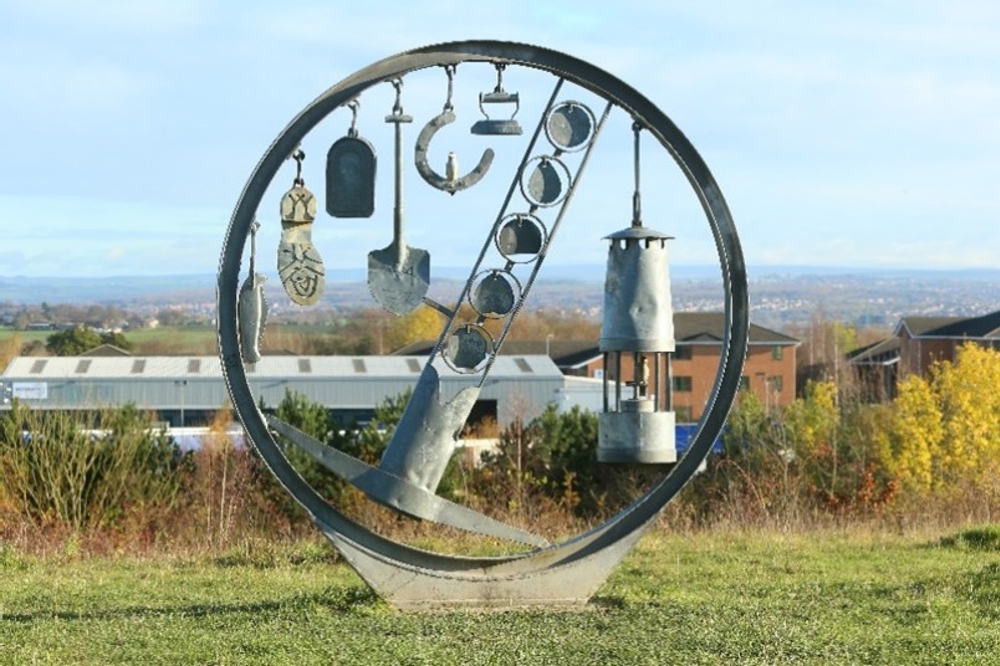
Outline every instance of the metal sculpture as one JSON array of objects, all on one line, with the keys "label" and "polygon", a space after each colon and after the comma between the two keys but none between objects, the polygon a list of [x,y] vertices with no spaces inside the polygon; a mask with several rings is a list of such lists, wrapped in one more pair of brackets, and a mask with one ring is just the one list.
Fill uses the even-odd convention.
[{"label": "metal sculpture", "polygon": [[[234,212],[225,238],[218,280],[218,327],[223,369],[237,415],[267,466],[368,584],[390,603],[402,608],[463,605],[584,604],[697,469],[720,432],[737,391],[747,348],[746,272],[736,231],[720,190],[699,155],[666,115],[631,87],[589,63],[544,48],[508,42],[474,41],[427,46],[374,63],[335,85],[302,111],[271,145],[250,178]],[[717,378],[705,412],[688,450],[662,479],[609,521],[562,543],[549,544],[544,538],[438,496],[436,490],[472,407],[559,231],[601,131],[613,110],[629,114],[635,134],[635,186],[631,227],[611,235],[601,348],[605,353],[605,402],[598,455],[601,460],[660,464],[676,459],[667,378],[673,337],[666,266],[666,235],[642,226],[639,192],[639,134],[645,131],[672,155],[701,203],[719,255],[725,295],[725,338]],[[240,344],[240,331],[254,331],[253,308],[239,307],[240,266],[260,201],[287,156],[294,153],[299,167],[292,192],[302,195],[300,143],[323,118],[357,100],[367,89],[389,82],[396,87],[396,102],[387,122],[395,125],[395,175],[394,243],[369,255],[369,286],[379,304],[399,314],[425,302],[447,319],[379,465],[369,465],[313,439],[259,410],[245,371],[255,348]],[[401,78],[430,67],[444,67],[449,75],[448,114],[455,68],[464,63],[484,63],[497,68],[496,99],[480,97],[480,103],[520,103],[519,95],[503,92],[500,76],[507,67],[525,67],[555,76],[555,84],[466,283],[451,306],[427,298],[430,259],[428,251],[407,247],[402,240],[402,124],[410,121],[400,104]],[[301,449],[378,502],[404,514],[526,545],[530,549],[492,557],[461,556],[427,551],[396,541],[352,519],[309,486],[286,458],[277,436]],[[599,115],[581,101],[559,99],[567,82],[605,102]],[[518,136],[511,119],[473,128],[479,134]],[[468,378],[464,387],[450,397],[442,394],[442,373]],[[282,225],[307,225],[315,216],[290,217],[282,204]],[[631,382],[622,376],[621,356],[631,354],[634,370]],[[364,183],[374,180],[374,152],[370,167],[359,166]],[[475,314],[471,320],[460,316],[458,306],[468,300]],[[350,174],[330,187],[328,174],[328,197],[351,180]],[[453,162],[445,179],[461,181]],[[500,331],[490,334],[486,322],[497,322]],[[417,141],[425,150],[431,135]]]}]

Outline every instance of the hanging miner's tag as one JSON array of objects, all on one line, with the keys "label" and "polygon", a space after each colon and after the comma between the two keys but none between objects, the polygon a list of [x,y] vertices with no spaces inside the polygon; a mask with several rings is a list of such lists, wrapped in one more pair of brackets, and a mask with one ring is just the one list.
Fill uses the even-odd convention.
[{"label": "hanging miner's tag", "polygon": [[335,142],[328,151],[326,174],[326,210],[331,216],[341,218],[370,218],[374,212],[376,157],[373,146],[364,138],[347,136]]},{"label": "hanging miner's tag", "polygon": [[354,114],[352,124],[347,135],[336,141],[328,151],[326,170],[326,210],[331,216],[341,218],[367,218],[372,216],[375,204],[376,156],[374,148],[370,142],[359,136],[357,129],[357,111],[359,104],[356,99],[348,103]]},{"label": "hanging miner's tag", "polygon": [[311,239],[311,232],[316,213],[316,200],[312,192],[307,189],[301,176],[301,164],[305,154],[299,149],[293,156],[297,163],[297,175],[292,187],[281,199],[282,233],[278,248],[277,266],[280,279],[287,294],[298,305],[311,305],[317,303],[323,293],[325,272],[322,260]]}]

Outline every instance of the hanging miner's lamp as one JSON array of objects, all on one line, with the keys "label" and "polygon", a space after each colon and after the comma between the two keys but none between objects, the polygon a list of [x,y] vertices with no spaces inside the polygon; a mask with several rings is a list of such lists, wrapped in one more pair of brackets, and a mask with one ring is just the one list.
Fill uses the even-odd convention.
[{"label": "hanging miner's lamp", "polygon": [[603,410],[599,418],[598,461],[606,463],[638,463],[655,464],[676,462],[675,421],[668,390],[670,359],[675,347],[668,260],[667,242],[671,237],[643,226],[641,216],[639,177],[640,169],[639,149],[640,125],[633,124],[635,183],[632,223],[630,227],[609,235],[610,245],[605,286],[604,311],[599,347],[603,354]]}]

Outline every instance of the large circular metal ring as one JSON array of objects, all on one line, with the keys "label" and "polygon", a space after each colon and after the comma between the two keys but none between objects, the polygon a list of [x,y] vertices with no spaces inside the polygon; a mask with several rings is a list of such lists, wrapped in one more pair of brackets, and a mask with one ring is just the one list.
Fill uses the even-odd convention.
[{"label": "large circular metal ring", "polygon": [[[485,584],[499,598],[532,577],[541,599],[566,594],[592,594],[607,573],[588,589],[562,593],[571,586],[586,587],[596,568],[610,570],[631,547],[661,511],[695,473],[721,431],[738,389],[747,349],[748,319],[746,271],[736,229],[720,190],[704,161],[674,123],[648,99],[614,76],[589,63],[552,50],[524,44],[494,41],[465,41],[423,47],[376,62],[339,82],[306,107],[277,137],[254,170],[236,206],[225,237],[218,277],[218,334],[223,370],[235,410],[249,437],[272,472],[369,583],[378,588],[376,578],[390,568],[392,584],[378,590],[392,602],[402,606],[420,601],[407,596],[420,580],[435,587],[440,603],[471,598],[471,590]],[[526,66],[563,78],[619,106],[645,127],[673,157],[700,201],[718,251],[725,297],[725,335],[717,376],[702,419],[687,451],[670,472],[620,514],[586,533],[547,548],[497,557],[452,556],[423,550],[388,539],[351,519],[316,493],[293,468],[274,439],[250,389],[239,346],[237,307],[241,262],[249,232],[262,197],[287,156],[322,119],[370,87],[416,70],[468,62]]]}]

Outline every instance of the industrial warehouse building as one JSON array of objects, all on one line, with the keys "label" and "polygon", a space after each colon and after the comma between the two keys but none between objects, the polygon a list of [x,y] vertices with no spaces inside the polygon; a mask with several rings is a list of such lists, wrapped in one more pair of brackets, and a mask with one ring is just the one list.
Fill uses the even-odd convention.
[{"label": "industrial warehouse building", "polygon": [[[15,398],[36,409],[79,410],[133,403],[140,409],[151,411],[172,428],[203,426],[229,401],[218,357],[150,356],[81,356],[77,357],[18,357],[11,361],[0,379],[0,392],[3,396],[2,408],[9,408]],[[289,389],[305,396],[310,401],[325,405],[343,425],[368,422],[375,406],[413,387],[427,359],[423,357],[387,356],[266,356],[246,371],[252,390],[264,407],[277,407]],[[469,421],[493,417],[502,427],[518,416],[529,420],[551,403],[573,400],[566,378],[548,356],[501,356],[496,359]],[[441,366],[442,397],[446,399],[464,387],[476,384],[477,377],[454,374]],[[587,387],[585,401],[599,399],[599,382],[589,381],[594,387]]]},{"label": "industrial warehouse building", "polygon": [[[0,378],[0,409],[9,409],[15,398],[37,409],[80,410],[133,403],[173,429],[205,427],[229,401],[218,356],[136,356],[107,345],[77,357],[19,357],[12,360]],[[313,402],[324,405],[343,427],[368,423],[377,405],[414,387],[434,342],[418,342],[391,356],[266,356],[246,369],[252,392],[265,408],[275,408],[290,390]],[[577,406],[596,412],[603,410],[602,354],[594,341],[546,340],[509,342],[495,359],[469,420],[470,425],[493,419],[502,429],[518,416],[528,421],[554,403],[562,411]],[[722,346],[724,318],[718,313],[675,313],[676,351],[673,355],[671,397],[678,424],[690,424],[700,418],[714,381]],[[799,341],[751,323],[748,357],[741,388],[752,391],[768,406],[785,406],[795,395],[795,351]],[[439,358],[435,363],[442,380],[442,400],[479,381],[477,376],[452,373]]]}]

